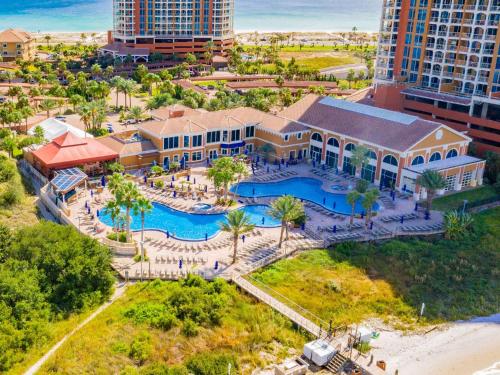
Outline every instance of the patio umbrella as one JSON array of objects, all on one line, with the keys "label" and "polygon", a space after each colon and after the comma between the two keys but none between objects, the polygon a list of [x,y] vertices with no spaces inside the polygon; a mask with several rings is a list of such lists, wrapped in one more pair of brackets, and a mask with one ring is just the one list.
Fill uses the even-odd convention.
[{"label": "patio umbrella", "polygon": [[196,184],[196,178],[193,179],[193,184]]},{"label": "patio umbrella", "polygon": [[363,219],[365,215],[365,213],[363,210],[361,213],[361,219]]},{"label": "patio umbrella", "polygon": [[181,258],[179,261],[179,269],[182,269],[183,264],[183,260]]},{"label": "patio umbrella", "polygon": [[246,236],[244,235],[243,234],[241,238],[243,243],[245,242]]},{"label": "patio umbrella", "polygon": [[91,191],[90,189],[91,197],[93,197],[94,193],[92,189]]},{"label": "patio umbrella", "polygon": [[258,154],[257,157],[256,162],[258,163],[260,161],[260,157]]},{"label": "patio umbrella", "polygon": [[87,209],[87,214],[90,214],[91,210],[89,206]]},{"label": "patio umbrella", "polygon": [[394,191],[392,194],[392,200],[395,201],[396,195],[396,194]]},{"label": "patio umbrella", "polygon": [[301,230],[305,230],[305,225],[303,222],[301,225]]},{"label": "patio umbrella", "polygon": [[180,164],[182,169],[185,169],[185,166],[186,162],[184,156],[181,160]]},{"label": "patio umbrella", "polygon": [[337,231],[337,225],[334,225],[333,228],[333,233],[336,233]]},{"label": "patio umbrella", "polygon": [[414,211],[418,211],[418,203],[415,203],[415,206]]},{"label": "patio umbrella", "polygon": [[88,201],[85,201],[85,207],[87,210],[88,206]]},{"label": "patio umbrella", "polygon": [[336,202],[333,202],[333,209],[337,208],[336,207]]},{"label": "patio umbrella", "polygon": [[209,160],[207,157],[206,162],[207,167],[209,164]]},{"label": "patio umbrella", "polygon": [[171,180],[172,182],[175,181],[175,177],[176,176],[172,175]]},{"label": "patio umbrella", "polygon": [[277,165],[278,163],[277,159],[274,160],[274,165]]},{"label": "patio umbrella", "polygon": [[425,214],[425,220],[429,220],[430,219],[430,215],[429,211],[426,211]]},{"label": "patio umbrella", "polygon": [[208,185],[205,185],[205,192],[208,192]]},{"label": "patio umbrella", "polygon": [[176,198],[177,193],[174,189],[173,197]]},{"label": "patio umbrella", "polygon": [[154,181],[150,181],[150,186],[152,189],[154,185],[153,182]]},{"label": "patio umbrella", "polygon": [[281,164],[279,164],[278,167],[279,170],[281,170]]},{"label": "patio umbrella", "polygon": [[282,158],[281,160],[281,164],[285,164],[285,160]]},{"label": "patio umbrella", "polygon": [[215,261],[214,268],[214,270],[218,270],[219,266],[219,262],[217,261]]},{"label": "patio umbrella", "polygon": [[190,175],[187,175],[187,180],[189,183],[190,179]]},{"label": "patio umbrella", "polygon": [[374,229],[373,228],[373,226],[374,224],[372,220],[370,223],[370,230]]},{"label": "patio umbrella", "polygon": [[171,182],[170,187],[171,188],[173,188],[173,182]]},{"label": "patio umbrella", "polygon": [[255,168],[253,164],[251,165],[252,173],[253,174],[255,174]]},{"label": "patio umbrella", "polygon": [[267,173],[271,172],[270,171],[269,165],[267,168]]},{"label": "patio umbrella", "polygon": [[255,195],[255,188],[253,188],[252,191],[252,195]]},{"label": "patio umbrella", "polygon": [[404,222],[404,215],[402,215],[400,219],[400,223],[403,224]]},{"label": "patio umbrella", "polygon": [[145,185],[147,182],[147,177],[146,174],[143,178],[143,181]]},{"label": "patio umbrella", "polygon": [[316,166],[316,163],[314,159],[313,161],[313,168],[317,167]]},{"label": "patio umbrella", "polygon": [[263,226],[265,223],[265,217],[262,217],[261,222]]},{"label": "patio umbrella", "polygon": [[98,209],[96,211],[96,216],[99,217],[100,215],[100,213]]},{"label": "patio umbrella", "polygon": [[169,237],[170,239],[170,234],[168,230],[166,233],[168,239]]},{"label": "patio umbrella", "polygon": [[209,234],[205,233],[205,241],[208,241],[208,235]]},{"label": "patio umbrella", "polygon": [[322,164],[322,170],[326,170],[326,165],[324,164]]},{"label": "patio umbrella", "polygon": [[245,149],[244,152],[245,155],[248,155],[248,149]]},{"label": "patio umbrella", "polygon": [[326,199],[324,196],[323,201],[323,205],[327,204],[326,203]]},{"label": "patio umbrella", "polygon": [[106,180],[104,174],[101,178],[101,183],[102,187],[105,187],[106,185]]}]

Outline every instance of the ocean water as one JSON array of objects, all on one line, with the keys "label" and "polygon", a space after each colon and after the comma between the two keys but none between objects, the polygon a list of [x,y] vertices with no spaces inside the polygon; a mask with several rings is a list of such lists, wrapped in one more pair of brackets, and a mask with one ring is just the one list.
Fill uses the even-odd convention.
[{"label": "ocean water", "polygon": [[[235,20],[235,31],[350,31],[354,25],[361,31],[378,31],[382,0],[235,0],[236,15]],[[43,31],[68,31],[75,32],[104,31],[112,28],[112,0],[0,0],[0,29],[11,27],[22,28],[32,32]]]}]

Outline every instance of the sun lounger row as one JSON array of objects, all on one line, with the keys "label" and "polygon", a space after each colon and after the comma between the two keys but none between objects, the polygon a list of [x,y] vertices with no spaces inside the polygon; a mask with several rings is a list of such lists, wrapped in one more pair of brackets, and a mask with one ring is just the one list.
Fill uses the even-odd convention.
[{"label": "sun lounger row", "polygon": [[393,215],[382,217],[381,216],[380,220],[387,223],[390,222],[396,221],[400,221],[402,216],[403,216],[404,220],[413,220],[418,218],[418,214],[414,213],[410,213],[410,214],[397,215]]},{"label": "sun lounger row", "polygon": [[280,172],[272,174],[267,174],[263,176],[258,176],[254,178],[257,181],[263,182],[275,180],[285,178],[292,176],[296,176],[298,172],[294,171],[282,171],[284,172]]},{"label": "sun lounger row", "polygon": [[347,233],[334,235],[328,237],[328,240],[333,241],[351,240],[356,239],[363,237],[363,233],[359,232],[351,232]]},{"label": "sun lounger row", "polygon": [[206,264],[208,261],[208,259],[204,257],[177,256],[173,255],[171,256],[157,256],[155,257],[155,261],[157,264],[161,263],[165,263],[169,264],[172,263],[176,263],[182,260],[188,264]]},{"label": "sun lounger row", "polygon": [[403,226],[402,225],[401,230],[405,232],[427,232],[438,231],[443,229],[443,225],[440,223],[437,224],[430,225],[416,226]]}]

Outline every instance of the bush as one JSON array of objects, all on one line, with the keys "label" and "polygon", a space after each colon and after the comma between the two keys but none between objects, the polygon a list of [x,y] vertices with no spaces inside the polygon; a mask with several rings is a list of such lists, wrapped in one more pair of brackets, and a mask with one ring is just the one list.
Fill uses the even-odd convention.
[{"label": "bush", "polygon": [[116,241],[123,243],[127,243],[127,236],[126,232],[112,232],[107,235],[107,238],[111,240]]},{"label": "bush", "polygon": [[182,333],[187,337],[192,337],[197,336],[199,332],[199,328],[197,324],[190,319],[186,319],[184,322],[182,329]]},{"label": "bush", "polygon": [[151,339],[150,335],[146,332],[142,332],[136,337],[135,337],[130,346],[129,353],[129,357],[140,365],[141,365],[148,359],[151,354],[152,350]]},{"label": "bush", "polygon": [[154,182],[154,186],[159,189],[162,189],[164,187],[164,183],[163,180],[157,180]]},{"label": "bush", "polygon": [[229,354],[217,353],[204,353],[190,358],[186,363],[187,369],[195,375],[217,375],[226,374],[228,370],[228,365],[231,364],[231,367],[236,373],[238,369],[238,364],[234,355]]},{"label": "bush", "polygon": [[0,163],[0,182],[5,182],[10,180],[17,174],[17,170],[16,166],[12,163],[7,161],[4,161]]}]

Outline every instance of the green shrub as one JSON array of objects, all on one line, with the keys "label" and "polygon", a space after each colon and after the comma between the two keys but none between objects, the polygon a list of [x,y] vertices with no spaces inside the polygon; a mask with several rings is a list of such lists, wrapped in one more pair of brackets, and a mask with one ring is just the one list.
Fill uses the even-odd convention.
[{"label": "green shrub", "polygon": [[5,182],[11,180],[17,173],[17,169],[14,163],[6,161],[2,161],[4,162],[0,162],[0,182]]},{"label": "green shrub", "polygon": [[127,241],[127,236],[126,232],[122,232],[116,233],[118,232],[112,232],[107,235],[107,238],[111,240],[116,241],[123,243],[126,243]]},{"label": "green shrub", "polygon": [[193,321],[190,319],[186,319],[183,324],[182,331],[183,334],[187,337],[192,337],[197,336],[199,332],[199,328],[197,324]]},{"label": "green shrub", "polygon": [[152,350],[151,337],[147,332],[141,332],[138,336],[134,338],[130,346],[129,353],[129,357],[140,365],[141,365],[148,359],[151,354]]},{"label": "green shrub", "polygon": [[215,353],[203,353],[190,358],[186,363],[186,366],[193,375],[220,375],[228,373],[228,365],[231,364],[232,373],[238,373],[238,364],[235,357],[231,354]]}]

